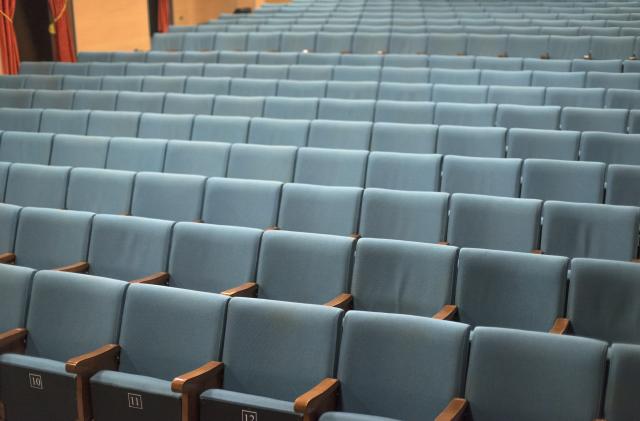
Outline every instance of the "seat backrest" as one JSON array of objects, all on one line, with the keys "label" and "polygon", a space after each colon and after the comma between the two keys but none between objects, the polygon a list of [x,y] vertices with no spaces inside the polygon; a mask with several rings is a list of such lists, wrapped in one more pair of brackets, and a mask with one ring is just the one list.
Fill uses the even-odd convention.
[{"label": "seat backrest", "polygon": [[439,128],[437,152],[444,155],[457,155],[477,157],[487,157],[504,158],[506,147],[506,139],[507,129],[498,127],[472,127],[450,126],[443,125]]},{"label": "seat backrest", "polygon": [[193,141],[187,142],[179,140],[174,140],[167,143],[164,167],[163,172],[179,174],[194,174],[209,177],[224,177],[226,173],[230,148],[230,144],[219,142]]},{"label": "seat backrest", "polygon": [[170,285],[175,287],[210,292],[220,292],[234,287],[246,282],[255,281],[258,252],[262,231],[251,228],[183,222],[176,224],[173,234],[169,261]]},{"label": "seat backrest", "polygon": [[[467,356],[470,327],[463,324],[406,315],[384,314],[356,311],[349,311],[344,320],[338,374],[341,386],[341,409],[345,411],[405,419],[431,419],[436,417],[454,397],[460,396],[462,392]],[[377,367],[378,374],[394,381],[374,385],[371,381],[371,367]],[[397,405],[408,396],[413,397],[404,405]]]},{"label": "seat backrest", "polygon": [[122,92],[119,93],[116,105],[116,111],[124,111],[148,113],[162,113],[164,101],[165,93],[155,92]]},{"label": "seat backrest", "polygon": [[48,133],[3,132],[2,135],[2,141],[0,144],[0,161],[9,162],[16,162],[32,164],[48,165],[51,151],[53,135]]},{"label": "seat backrest", "polygon": [[[638,326],[639,314],[638,307],[635,303],[640,289],[640,267],[634,263],[578,258],[572,261],[567,309],[567,316],[571,321],[571,327],[576,335],[589,337],[611,342],[616,342],[640,344],[640,336]],[[624,305],[625,311],[620,311],[620,305]]]},{"label": "seat backrest", "polygon": [[371,152],[368,158],[366,188],[383,188],[397,190],[422,191],[435,191],[439,190],[442,155],[434,154],[417,154],[386,152]]},{"label": "seat backrest", "polygon": [[474,126],[483,127],[489,127],[493,126],[496,119],[496,112],[497,106],[494,104],[472,104],[450,103],[436,103],[434,122],[435,124],[444,125]]},{"label": "seat backrest", "polygon": [[229,143],[246,143],[249,126],[250,118],[234,116],[201,116],[195,116],[191,140],[212,141],[217,141]]},{"label": "seat backrest", "polygon": [[459,321],[475,326],[490,326],[541,331],[548,331],[553,326],[555,319],[564,315],[564,308],[567,286],[568,258],[553,256],[542,256],[529,253],[519,253],[504,251],[463,248],[459,255],[455,302],[458,307]]},{"label": "seat backrest", "polygon": [[40,127],[42,110],[38,109],[27,109],[3,108],[0,111],[0,127],[6,131],[17,131],[38,132]]},{"label": "seat backrest", "polygon": [[0,249],[0,253],[12,252],[14,250],[16,231],[18,223],[18,219],[22,208],[18,206],[9,204],[2,203],[0,206]]},{"label": "seat backrest", "polygon": [[235,298],[229,303],[223,353],[223,360],[225,367],[225,389],[293,402],[298,396],[312,388],[323,379],[332,376],[335,368],[339,327],[343,312],[338,309],[304,304],[242,298]]},{"label": "seat backrest", "polygon": [[318,119],[328,120],[349,121],[359,121],[364,122],[373,121],[374,111],[376,104],[375,100],[353,100],[325,98],[319,100]]},{"label": "seat backrest", "polygon": [[131,215],[175,221],[200,221],[206,179],[204,176],[162,173],[141,172],[136,175],[131,208]]},{"label": "seat backrest", "polygon": [[[221,295],[168,288],[163,286],[138,284],[131,285],[127,293],[123,311],[121,332],[119,342],[121,348],[119,370],[123,372],[158,378],[169,381],[179,375],[195,369],[210,361],[220,360],[228,298]],[[190,344],[185,350],[184,343]]]},{"label": "seat backrest", "polygon": [[209,178],[206,183],[202,217],[204,222],[213,224],[243,226],[263,229],[277,225],[277,221],[282,187],[282,183],[273,181],[249,180],[218,178]]},{"label": "seat backrest", "polygon": [[364,193],[361,216],[360,231],[361,235],[365,237],[381,238],[436,243],[444,240],[447,221],[447,211],[449,195],[445,193],[433,192],[400,191],[372,188],[367,188]]},{"label": "seat backrest", "polygon": [[498,86],[489,86],[487,102],[491,103],[502,104],[530,105],[539,106],[544,104],[545,94],[546,89],[544,87]]},{"label": "seat backrest", "polygon": [[87,134],[89,116],[90,112],[87,110],[67,110],[45,109],[42,113],[42,117],[39,130],[41,132],[58,133],[82,135]]},{"label": "seat backrest", "polygon": [[34,208],[24,208],[20,214],[15,244],[16,264],[22,266],[38,269],[53,269],[82,261],[86,261],[87,257],[93,214],[88,212],[84,212],[54,209]]},{"label": "seat backrest", "polygon": [[606,396],[604,407],[604,416],[611,421],[622,421],[633,417],[640,408],[634,394],[629,392],[638,388],[638,376],[640,376],[640,347],[636,345],[624,344],[614,344],[610,347],[609,354],[609,367]]},{"label": "seat backrest", "polygon": [[102,136],[126,136],[133,137],[137,136],[141,113],[137,112],[128,112],[100,111],[91,111],[88,126],[87,135]]},{"label": "seat backrest", "polygon": [[259,286],[258,295],[261,298],[317,304],[325,304],[340,294],[348,291],[349,286],[353,239],[347,237],[319,234],[278,231],[267,231],[263,236],[261,245],[256,279]]},{"label": "seat backrest", "polygon": [[111,169],[133,171],[144,171],[161,172],[164,164],[167,141],[158,139],[147,139],[143,141],[136,138],[112,138],[109,147],[106,164],[106,168]]},{"label": "seat backrest", "polygon": [[544,206],[541,248],[545,253],[571,257],[586,257],[628,261],[637,257],[638,233],[640,221],[640,210],[634,207],[594,204],[590,204],[547,201]]},{"label": "seat backrest", "polygon": [[264,98],[260,97],[237,97],[220,95],[215,98],[213,114],[219,116],[235,116],[258,117],[262,117]]},{"label": "seat backrest", "polygon": [[369,152],[362,150],[341,150],[318,148],[299,148],[297,155],[294,182],[299,183],[314,184],[332,186],[341,186],[364,187],[367,162]]},{"label": "seat backrest", "polygon": [[[255,118],[251,120],[248,138],[248,143],[266,145],[285,145],[301,147],[307,145],[307,136],[309,129],[309,122],[301,120],[286,120],[267,118]],[[270,98],[267,102],[267,108],[268,104]]]},{"label": "seat backrest", "polygon": [[603,162],[607,164],[617,164],[640,165],[640,135],[622,134],[599,132],[587,132],[582,134],[580,144],[580,159],[586,161],[594,161]]},{"label": "seat backrest", "polygon": [[627,118],[629,111],[625,109],[596,109],[582,108],[566,107],[562,110],[560,126],[562,130],[591,131],[597,131],[617,133],[627,133]]},{"label": "seat backrest", "polygon": [[318,121],[312,121],[311,124],[308,139],[308,146],[315,147],[321,147],[339,149],[361,149],[368,150],[371,136],[372,124],[367,122],[348,122],[340,121],[320,120]]},{"label": "seat backrest", "polygon": [[559,200],[571,202],[602,203],[604,195],[604,187],[606,164],[597,162],[584,162],[538,159],[528,159],[524,161],[522,172],[522,188],[521,197],[539,199],[544,201],[549,200]]},{"label": "seat backrest", "polygon": [[193,115],[180,115],[164,114],[144,113],[141,117],[139,129],[137,137],[141,138],[172,139],[188,140],[191,139],[193,122],[194,119]]},{"label": "seat backrest", "polygon": [[107,152],[109,144],[109,138],[105,137],[70,135],[55,135],[51,151],[50,165],[92,168],[104,168],[106,162]]},{"label": "seat backrest", "polygon": [[89,273],[100,276],[106,276],[128,281],[166,271],[172,226],[175,222],[129,216],[99,214],[94,217],[90,242],[88,259],[90,266]]},{"label": "seat backrest", "polygon": [[520,190],[520,177],[522,161],[518,159],[492,158],[479,158],[450,155],[443,158],[443,165],[441,191],[452,193],[464,193],[511,197],[518,197]]},{"label": "seat backrest", "polygon": [[34,269],[19,266],[7,265],[3,265],[0,269],[3,281],[0,284],[1,295],[0,293],[0,331],[5,332],[11,329],[25,327],[27,311],[32,280],[35,273]]},{"label": "seat backrest", "polygon": [[339,235],[350,235],[357,232],[362,192],[362,188],[348,187],[322,186],[302,184],[285,184],[283,188],[281,205],[278,220],[278,227],[287,230]]},{"label": "seat backrest", "polygon": [[26,326],[28,333],[26,355],[64,362],[72,357],[93,351],[105,345],[117,343],[120,326],[122,306],[127,283],[111,279],[56,271],[39,271],[34,275]]},{"label": "seat backrest", "polygon": [[[36,90],[33,95],[33,100],[31,106],[33,108],[71,109],[74,98],[74,91],[60,91],[46,90]],[[72,89],[71,87],[66,89]]]},{"label": "seat backrest", "polygon": [[498,106],[496,118],[496,126],[508,128],[523,128],[553,130],[558,130],[560,122],[561,107],[555,106],[527,106],[507,104],[503,104]]},{"label": "seat backrest", "polygon": [[296,161],[297,148],[293,146],[283,146],[244,144],[233,144],[231,148],[227,172],[226,177],[250,179],[269,180],[284,182],[292,182],[294,174],[294,168]]},{"label": "seat backrest", "polygon": [[357,242],[351,291],[354,297],[354,308],[357,310],[408,314],[431,317],[452,300],[455,268],[457,260],[457,249],[454,247],[415,243],[417,242],[363,238]]},{"label": "seat backrest", "polygon": [[609,166],[607,170],[607,185],[606,200],[606,204],[633,206],[640,207],[640,167],[636,166],[615,164]]},{"label": "seat backrest", "polygon": [[528,252],[537,248],[539,243],[540,218],[542,209],[542,202],[534,199],[521,199],[463,194],[452,194],[451,199],[447,240],[450,244],[462,247],[473,247],[491,249]]},{"label": "seat backrest", "polygon": [[127,171],[97,169],[89,168],[73,168],[70,173],[67,193],[66,208],[70,209],[100,213],[127,214],[130,212],[135,173]]},{"label": "seat backrest", "polygon": [[533,158],[546,159],[577,160],[581,134],[580,132],[568,131],[547,130],[512,128],[507,132],[507,157],[526,159]]},{"label": "seat backrest", "polygon": [[52,167],[44,165],[24,164],[17,163],[11,165],[9,170],[5,195],[4,202],[20,206],[29,206],[55,208],[62,209],[65,203],[70,167]]},{"label": "seat backrest", "polygon": [[514,419],[529,421],[543,419],[553,421],[572,419],[593,419],[598,418],[604,384],[607,346],[605,342],[583,338],[545,333],[486,327],[479,327],[474,330],[473,343],[470,354],[465,395],[474,421],[502,419]]}]

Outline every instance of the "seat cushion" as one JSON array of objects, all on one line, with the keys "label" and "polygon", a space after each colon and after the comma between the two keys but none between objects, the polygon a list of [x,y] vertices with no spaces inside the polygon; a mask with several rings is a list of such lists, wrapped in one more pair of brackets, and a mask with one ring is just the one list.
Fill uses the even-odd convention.
[{"label": "seat cushion", "polygon": [[161,419],[172,420],[180,419],[181,405],[181,395],[171,391],[171,382],[155,378],[114,371],[101,371],[91,378],[91,389],[93,412],[96,421],[111,420],[128,420],[153,421]]},{"label": "seat cushion", "polygon": [[383,417],[379,417],[370,415],[357,414],[353,413],[332,412],[328,412],[323,414],[319,421],[400,421],[395,419]]},{"label": "seat cushion", "polygon": [[[295,414],[292,402],[255,395],[242,393],[221,389],[211,389],[204,392],[201,396],[202,416],[209,413],[206,408],[212,406],[211,403],[220,403],[237,406],[239,408],[250,408],[256,410],[264,410],[278,412],[291,415]],[[202,419],[210,419],[205,416]]]},{"label": "seat cushion", "polygon": [[91,378],[91,383],[110,387],[114,387],[124,389],[142,391],[147,393],[180,399],[180,394],[172,392],[171,387],[171,382],[162,379],[115,371],[105,370],[99,372]]},{"label": "seat cushion", "polygon": [[24,368],[34,371],[38,371],[65,376],[66,377],[75,378],[75,374],[67,373],[65,369],[65,363],[58,361],[45,358],[34,357],[25,355],[7,353],[0,355],[0,365]]}]

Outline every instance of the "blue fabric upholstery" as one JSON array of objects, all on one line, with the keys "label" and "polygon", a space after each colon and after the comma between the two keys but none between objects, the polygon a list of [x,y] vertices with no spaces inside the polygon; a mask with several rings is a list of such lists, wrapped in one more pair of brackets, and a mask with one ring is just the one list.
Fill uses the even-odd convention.
[{"label": "blue fabric upholstery", "polygon": [[263,229],[276,225],[278,216],[282,183],[272,181],[211,178],[206,183],[202,217],[204,222],[213,224],[242,226]]},{"label": "blue fabric upholstery", "polygon": [[604,195],[604,181],[606,165],[602,163],[530,159],[524,161],[522,172],[522,197],[545,200],[559,200],[571,202],[602,203]]},{"label": "blue fabric upholstery", "polygon": [[475,326],[496,326],[529,330],[548,331],[553,326],[555,319],[564,315],[564,305],[566,296],[568,259],[563,257],[534,255],[529,253],[519,253],[504,251],[465,248],[460,251],[455,300],[458,307],[459,321]]},{"label": "blue fabric upholstery", "polygon": [[298,183],[315,184],[331,186],[341,186],[364,187],[368,153],[367,151],[347,150],[335,150],[319,148],[302,148],[298,150],[296,164],[294,181]]},{"label": "blue fabric upholstery", "polygon": [[99,213],[130,214],[131,202],[135,173],[127,171],[95,169],[89,168],[74,168],[70,172],[66,203],[66,209],[80,210]]},{"label": "blue fabric upholstery", "polygon": [[241,144],[233,144],[231,149],[226,177],[250,179],[269,180],[284,182],[290,182],[293,180],[297,149],[293,146],[273,146]]},{"label": "blue fabric upholstery", "polygon": [[452,194],[451,200],[447,240],[451,244],[461,247],[473,247],[502,250],[529,252],[538,247],[539,240],[540,220],[542,205],[541,201],[533,199],[519,199],[461,194]]},{"label": "blue fabric upholstery", "polygon": [[507,157],[524,159],[533,158],[548,159],[577,160],[581,136],[580,132],[512,128],[508,131],[507,138]]},{"label": "blue fabric upholstery", "polygon": [[[322,379],[333,375],[336,358],[337,338],[342,311],[328,307],[241,298],[236,298],[229,303],[227,318],[227,331],[224,343],[223,360],[225,367],[225,390],[263,396],[269,398],[293,402],[295,398],[319,383]],[[206,405],[207,395],[203,396]]]},{"label": "blue fabric upholstery", "polygon": [[2,279],[0,283],[0,289],[2,293],[0,296],[0,332],[5,332],[11,329],[25,326],[28,305],[31,288],[32,279],[35,272],[33,269],[18,266],[8,265],[0,265],[0,275]]},{"label": "blue fabric upholstery", "polygon": [[465,193],[511,197],[518,197],[520,188],[520,177],[522,160],[517,159],[464,157],[451,155],[444,157],[442,167],[442,176],[441,191],[452,193]]},{"label": "blue fabric upholstery", "polygon": [[224,177],[226,173],[230,147],[227,143],[196,141],[187,142],[176,140],[167,143],[164,167],[164,172],[182,174],[195,174],[210,177]]},{"label": "blue fabric upholstery", "polygon": [[56,208],[60,209],[64,208],[68,180],[70,169],[69,167],[52,167],[40,165],[15,163],[9,170],[4,202],[21,206],[30,206]]},{"label": "blue fabric upholstery", "polygon": [[207,140],[224,142],[229,143],[246,143],[250,119],[246,117],[239,117],[235,116],[231,117],[209,116],[196,116],[194,120],[191,140]]},{"label": "blue fabric upholstery", "polygon": [[55,209],[31,208],[26,208],[21,211],[18,226],[14,251],[16,255],[16,264],[37,269],[53,269],[82,261],[86,261],[93,214],[86,212],[71,211]]},{"label": "blue fabric upholstery", "polygon": [[255,280],[255,274],[258,256],[258,250],[262,232],[257,229],[216,225],[188,223],[178,223],[174,229],[171,251],[169,258],[170,285],[175,287],[212,292],[219,292],[239,285],[243,283]]},{"label": "blue fabric upholstery", "polygon": [[613,344],[610,349],[609,354],[610,361],[605,404],[604,405],[604,414],[607,419],[611,421],[619,421],[631,418],[640,410],[638,402],[633,392],[637,387],[637,380],[640,373],[640,350],[637,345],[619,344]]},{"label": "blue fabric upholstery", "polygon": [[449,195],[445,193],[397,191],[383,189],[369,188],[364,191],[360,227],[360,233],[365,237],[384,238],[435,243],[443,241],[445,235]]},{"label": "blue fabric upholstery", "polygon": [[131,207],[131,215],[175,221],[196,221],[200,219],[206,178],[202,176],[178,174],[140,172],[136,175]]},{"label": "blue fabric upholstery", "polygon": [[361,149],[368,150],[371,136],[372,124],[366,122],[323,121],[312,121],[310,127],[308,138],[308,146],[341,149]]},{"label": "blue fabric upholstery", "polygon": [[106,168],[111,169],[133,171],[146,171],[161,172],[164,164],[167,141],[158,139],[146,139],[142,141],[136,138],[112,138],[109,147],[106,164]]},{"label": "blue fabric upholstery", "polygon": [[326,303],[341,294],[348,291],[353,242],[352,238],[328,235],[279,231],[267,231],[263,236],[257,270],[258,296],[262,298],[318,304]]},{"label": "blue fabric upholstery", "polygon": [[[345,316],[338,371],[338,378],[341,383],[341,410],[348,412],[366,414],[410,420],[431,419],[436,417],[454,397],[460,396],[463,386],[470,329],[468,325],[414,316],[352,311]],[[379,375],[389,381],[372,383],[371,368],[375,366]]]},{"label": "blue fabric upholstery", "polygon": [[617,260],[631,260],[637,257],[638,233],[640,221],[640,210],[634,207],[617,206],[611,205],[574,203],[549,201],[544,204],[543,216],[544,220],[541,241],[541,248],[545,253],[571,257],[586,257]]},{"label": "blue fabric upholstery", "polygon": [[106,276],[129,281],[167,270],[167,259],[173,222],[129,216],[99,214],[94,217],[90,243],[88,260],[90,265],[89,273],[101,276]]},{"label": "blue fabric upholstery", "polygon": [[53,135],[45,133],[6,132],[5,132],[2,135],[2,141],[0,144],[0,161],[47,165],[49,164],[49,156],[51,151]]},{"label": "blue fabric upholstery", "polygon": [[281,205],[278,220],[278,226],[283,229],[288,230],[320,233],[338,235],[350,235],[357,232],[362,192],[362,188],[348,187],[321,186],[301,184],[285,184],[283,188]]},{"label": "blue fabric upholstery", "polygon": [[49,165],[94,168],[104,168],[106,161],[109,139],[105,137],[66,135],[55,135],[51,152]]},{"label": "blue fabric upholstery", "polygon": [[392,313],[399,313],[430,317],[451,301],[453,289],[454,275],[457,258],[457,249],[453,247],[431,245],[405,241],[364,238],[358,241],[356,248],[354,270],[351,291],[354,296],[354,309],[359,310]]},{"label": "blue fabric upholstery", "polygon": [[[637,297],[639,266],[633,263],[577,258],[572,261],[571,278],[568,297],[567,316],[571,321],[573,332],[577,335],[600,339],[610,342],[618,342],[640,344],[640,338],[638,331],[638,308],[634,303]],[[620,306],[624,306],[624,311],[620,311]]]},{"label": "blue fabric upholstery", "polygon": [[604,382],[607,344],[596,340],[544,333],[485,327],[479,327],[474,331],[467,377],[466,396],[474,420],[479,421],[501,419],[536,420],[542,417],[547,420],[592,419],[598,418]]}]

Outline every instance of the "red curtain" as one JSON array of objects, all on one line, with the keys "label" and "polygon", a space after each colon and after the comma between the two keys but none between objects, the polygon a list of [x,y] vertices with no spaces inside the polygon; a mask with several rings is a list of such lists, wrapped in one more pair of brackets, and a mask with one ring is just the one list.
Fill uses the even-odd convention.
[{"label": "red curtain", "polygon": [[2,62],[2,68],[5,74],[17,74],[19,70],[20,62],[18,47],[13,23],[13,19],[15,12],[15,6],[16,0],[0,0],[0,55]]},{"label": "red curtain", "polygon": [[67,62],[76,62],[76,53],[69,20],[68,5],[68,0],[48,0],[51,18],[52,20],[49,30],[54,40],[54,48],[55,60]]},{"label": "red curtain", "polygon": [[158,0],[158,18],[157,20],[158,32],[168,32],[169,28],[169,12],[170,14],[169,0]]}]

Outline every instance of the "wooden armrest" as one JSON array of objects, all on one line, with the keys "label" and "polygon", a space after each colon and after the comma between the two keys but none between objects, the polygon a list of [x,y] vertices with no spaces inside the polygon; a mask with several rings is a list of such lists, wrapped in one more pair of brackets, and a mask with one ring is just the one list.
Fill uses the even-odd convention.
[{"label": "wooden armrest", "polygon": [[353,296],[348,293],[342,293],[330,301],[323,305],[327,306],[339,308],[346,311],[351,310],[353,305]]},{"label": "wooden armrest", "polygon": [[540,55],[540,59],[550,59],[550,55],[547,51],[546,53],[544,53]]},{"label": "wooden armrest", "polygon": [[549,330],[549,333],[562,335],[568,333],[570,329],[570,320],[566,318],[557,318],[554,323],[553,327]]},{"label": "wooden armrest", "polygon": [[432,316],[433,319],[444,320],[453,320],[456,315],[457,311],[458,310],[456,305],[444,305],[437,313]]},{"label": "wooden armrest", "polygon": [[23,353],[25,348],[26,342],[26,338],[28,333],[27,329],[23,328],[17,328],[1,333],[0,334],[0,354],[9,352],[14,353]]},{"label": "wooden armrest", "polygon": [[634,61],[638,59],[638,58],[634,53],[633,55],[628,57],[627,60]]},{"label": "wooden armrest", "polygon": [[247,282],[236,287],[223,291],[221,294],[231,297],[257,297],[258,287],[257,283],[253,282]]},{"label": "wooden armrest", "polygon": [[77,262],[66,266],[60,267],[56,269],[55,270],[63,272],[78,273],[85,273],[89,270],[89,266],[88,262],[80,261],[82,262]]},{"label": "wooden armrest", "polygon": [[352,53],[348,50],[344,50],[339,53],[341,54],[350,54]]},{"label": "wooden armrest", "polygon": [[586,60],[592,60],[592,54],[590,53],[583,55],[583,59]]},{"label": "wooden armrest", "polygon": [[276,226],[270,226],[266,228],[265,231],[276,231],[281,230],[280,227]]},{"label": "wooden armrest", "polygon": [[195,395],[199,395],[205,390],[213,388],[217,388],[222,387],[224,364],[216,361],[211,361],[194,370],[176,377],[172,380],[171,387],[172,391],[178,393]]},{"label": "wooden armrest", "polygon": [[196,223],[204,223],[203,219],[197,219],[192,222]]},{"label": "wooden armrest", "polygon": [[360,239],[361,238],[361,234],[357,233],[354,233],[350,234],[350,236],[351,238],[356,240],[356,241]]},{"label": "wooden armrest", "polygon": [[162,285],[167,285],[169,281],[169,274],[165,272],[159,272],[149,276],[137,279],[131,281],[131,283],[147,284]]},{"label": "wooden armrest", "polygon": [[533,254],[543,255],[544,253],[544,251],[540,249],[535,249],[530,252]]},{"label": "wooden armrest", "polygon": [[17,256],[13,253],[3,253],[1,254],[0,255],[0,263],[11,264],[11,263],[15,263],[16,257]]},{"label": "wooden armrest", "polygon": [[435,421],[456,421],[461,420],[463,415],[468,407],[468,403],[466,399],[460,398],[453,398],[447,406],[435,419]]},{"label": "wooden armrest", "polygon": [[442,241],[435,244],[440,245],[448,246],[449,244],[450,243],[446,241]]},{"label": "wooden armrest", "polygon": [[508,56],[507,53],[508,52],[502,52],[496,55],[498,56],[496,57],[501,58],[506,58]]},{"label": "wooden armrest", "polygon": [[634,259],[630,262],[635,263],[640,263],[640,259]]},{"label": "wooden armrest", "polygon": [[385,55],[386,53],[386,51],[384,50],[378,50],[377,53],[377,55]]},{"label": "wooden armrest", "polygon": [[117,370],[119,362],[120,346],[116,344],[108,344],[96,350],[70,359],[66,362],[65,367],[66,371],[70,373],[74,373],[82,377],[89,377],[101,370]]},{"label": "wooden armrest", "polygon": [[310,390],[297,398],[294,403],[294,411],[303,415],[303,421],[311,421],[315,420],[323,413],[335,409],[337,405],[338,390],[339,386],[339,380],[332,378],[326,378]]}]

